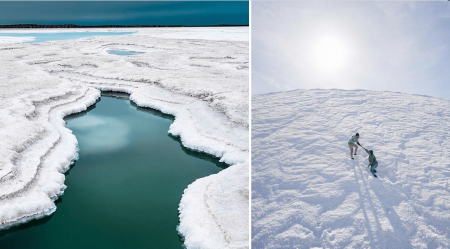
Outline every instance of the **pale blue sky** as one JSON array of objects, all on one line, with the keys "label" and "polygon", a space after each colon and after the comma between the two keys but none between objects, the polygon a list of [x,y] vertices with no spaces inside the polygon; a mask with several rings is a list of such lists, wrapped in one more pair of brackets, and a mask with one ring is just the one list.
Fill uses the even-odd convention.
[{"label": "pale blue sky", "polygon": [[348,89],[359,89],[400,92],[433,96],[450,100],[450,2],[275,2],[257,2],[252,2],[252,94],[258,94],[299,89],[329,88]]}]

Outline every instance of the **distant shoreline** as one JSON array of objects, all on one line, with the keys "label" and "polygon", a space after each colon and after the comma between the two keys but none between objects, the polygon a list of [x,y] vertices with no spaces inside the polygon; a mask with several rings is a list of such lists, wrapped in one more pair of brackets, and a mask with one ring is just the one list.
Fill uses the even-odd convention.
[{"label": "distant shoreline", "polygon": [[133,28],[164,27],[236,27],[249,26],[248,24],[244,25],[236,24],[231,24],[209,25],[199,25],[195,26],[181,25],[99,25],[89,26],[70,24],[43,25],[37,24],[13,24],[9,25],[0,25],[0,29],[10,29],[25,28],[29,29],[54,28]]}]

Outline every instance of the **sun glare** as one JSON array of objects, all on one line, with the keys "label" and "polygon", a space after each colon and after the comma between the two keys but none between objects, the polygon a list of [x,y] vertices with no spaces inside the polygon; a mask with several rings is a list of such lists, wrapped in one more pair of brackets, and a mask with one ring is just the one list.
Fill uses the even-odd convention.
[{"label": "sun glare", "polygon": [[313,54],[313,63],[320,71],[330,73],[338,73],[342,71],[347,65],[349,59],[350,53],[350,49],[343,38],[336,36],[329,35],[320,37],[314,45]]}]

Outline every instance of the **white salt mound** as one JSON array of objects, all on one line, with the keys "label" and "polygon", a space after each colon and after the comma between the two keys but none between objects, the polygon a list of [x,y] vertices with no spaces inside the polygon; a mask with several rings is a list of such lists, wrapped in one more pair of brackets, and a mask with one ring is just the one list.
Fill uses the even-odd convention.
[{"label": "white salt mound", "polygon": [[[426,96],[388,92],[332,90],[300,90],[253,96],[252,103],[252,248],[450,248],[450,101]],[[348,140],[358,131],[360,135],[359,142],[369,150],[373,150],[378,162],[378,178],[374,178],[367,167],[369,155],[360,147],[354,160],[350,159]]]}]

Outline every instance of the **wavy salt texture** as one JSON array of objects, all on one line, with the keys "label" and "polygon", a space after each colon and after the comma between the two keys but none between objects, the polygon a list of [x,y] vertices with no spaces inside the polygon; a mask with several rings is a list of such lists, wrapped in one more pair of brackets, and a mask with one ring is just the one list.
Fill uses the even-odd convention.
[{"label": "wavy salt texture", "polygon": [[[180,221],[179,232],[185,236],[186,248],[248,248],[249,164],[248,121],[248,27],[232,28],[119,29],[122,31],[138,31],[132,35],[105,37],[107,36],[32,44],[7,44],[0,47],[1,56],[0,63],[0,135],[2,139],[0,146],[0,229],[50,214],[56,210],[54,202],[64,191],[64,173],[76,157],[77,140],[70,130],[65,127],[64,116],[85,110],[99,98],[101,91],[119,91],[131,94],[130,99],[140,106],[153,108],[176,117],[169,131],[172,135],[180,136],[183,146],[219,157],[221,161],[233,165],[219,173],[197,180],[185,189],[180,205]],[[116,49],[144,52],[144,54],[129,56],[109,55],[107,51]],[[119,31],[108,29],[92,29],[92,31]],[[48,30],[33,30],[33,32],[44,32]]]},{"label": "wavy salt texture", "polygon": [[[450,157],[450,101],[432,97],[389,92],[330,90],[300,90],[294,91],[252,96],[252,248],[373,248],[450,248],[450,208],[449,165]],[[360,135],[359,142],[369,150],[373,150],[378,162],[378,178],[374,178],[368,168],[368,155],[361,147],[352,161],[347,142],[358,131]]]}]

